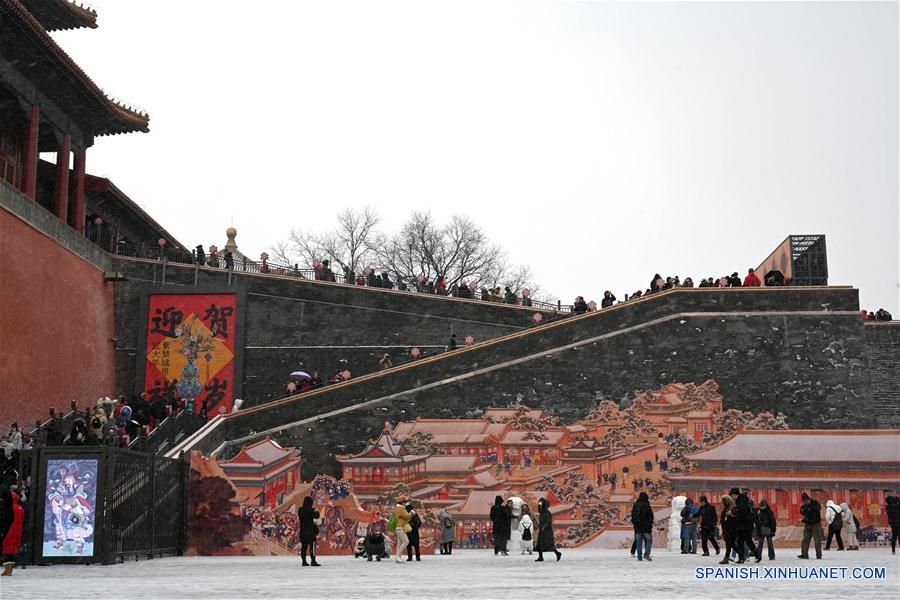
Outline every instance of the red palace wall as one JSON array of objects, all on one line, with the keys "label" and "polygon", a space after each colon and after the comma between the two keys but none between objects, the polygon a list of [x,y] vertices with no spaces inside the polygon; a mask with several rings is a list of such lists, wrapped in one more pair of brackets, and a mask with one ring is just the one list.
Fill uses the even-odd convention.
[{"label": "red palace wall", "polygon": [[67,413],[71,400],[75,399],[81,407],[102,395],[111,395],[115,389],[114,346],[114,296],[112,283],[104,283],[102,271],[36,230],[6,210],[0,208],[0,358],[0,428],[4,435],[12,421],[17,421],[22,429],[29,431],[37,418],[45,420],[51,405]]}]

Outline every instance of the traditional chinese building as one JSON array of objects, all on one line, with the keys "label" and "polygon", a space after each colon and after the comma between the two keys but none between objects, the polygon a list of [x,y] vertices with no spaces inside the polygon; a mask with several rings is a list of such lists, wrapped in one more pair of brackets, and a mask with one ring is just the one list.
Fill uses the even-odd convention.
[{"label": "traditional chinese building", "polygon": [[[86,151],[98,136],[148,131],[149,116],[108,97],[50,36],[51,31],[96,27],[96,13],[66,0],[0,0],[0,22],[3,34],[0,38],[0,178],[80,232],[84,232],[87,221],[86,186]],[[43,152],[56,153],[56,163],[39,173],[39,155]]]},{"label": "traditional chinese building", "polygon": [[696,463],[696,468],[688,473],[670,476],[676,494],[717,498],[734,486],[751,490],[750,494],[756,503],[764,497],[776,513],[779,523],[799,525],[801,496],[805,492],[818,499],[824,509],[826,499],[839,503],[846,502],[863,525],[885,526],[884,508],[885,496],[900,492],[900,430],[779,430],[775,431],[747,431],[739,432],[715,446],[686,458]]},{"label": "traditional chinese building", "polygon": [[392,434],[397,440],[403,441],[418,433],[430,435],[434,443],[441,447],[447,454],[477,456],[482,463],[503,462],[503,450],[500,442],[510,429],[508,424],[491,422],[486,419],[417,419],[411,422],[401,422],[393,429]]},{"label": "traditional chinese building", "polygon": [[377,439],[370,442],[362,452],[354,455],[335,456],[342,467],[343,479],[352,483],[354,491],[362,500],[372,500],[368,496],[378,496],[402,482],[414,490],[427,484],[428,480],[426,462],[430,454],[413,454],[387,431],[383,431]]},{"label": "traditional chinese building", "polygon": [[689,435],[699,441],[705,432],[715,430],[715,415],[722,411],[723,398],[718,391],[718,385],[711,379],[700,385],[689,383],[671,383],[657,390],[645,392],[636,398],[636,413],[650,421],[663,435]]},{"label": "traditional chinese building", "polygon": [[566,432],[558,428],[554,430],[546,430],[537,432],[508,430],[500,442],[504,464],[508,462],[519,467],[528,468],[532,466],[553,465],[560,465],[560,459],[559,447],[566,443]]},{"label": "traditional chinese building", "polygon": [[238,454],[229,460],[217,463],[224,473],[247,503],[273,509],[282,504],[288,494],[294,490],[300,480],[301,459],[296,448],[283,448],[271,439],[267,438],[250,446],[242,448]]}]

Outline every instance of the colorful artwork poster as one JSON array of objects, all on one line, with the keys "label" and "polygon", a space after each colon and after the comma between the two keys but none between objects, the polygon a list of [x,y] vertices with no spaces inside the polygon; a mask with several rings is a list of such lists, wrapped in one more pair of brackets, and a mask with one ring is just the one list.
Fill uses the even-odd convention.
[{"label": "colorful artwork poster", "polygon": [[98,459],[50,459],[47,465],[47,481],[42,548],[43,557],[60,557],[77,558],[94,556],[94,542],[98,463]]},{"label": "colorful artwork poster", "polygon": [[234,396],[234,362],[237,307],[237,294],[153,294],[149,297],[146,336],[144,389],[151,403],[160,398],[167,400],[174,396],[182,398],[189,404],[193,403],[194,412],[211,416],[232,411]]}]

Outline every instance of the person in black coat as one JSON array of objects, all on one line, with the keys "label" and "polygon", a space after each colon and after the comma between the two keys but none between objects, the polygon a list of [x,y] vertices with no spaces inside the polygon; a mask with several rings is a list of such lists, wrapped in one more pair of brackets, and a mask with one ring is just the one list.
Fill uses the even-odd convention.
[{"label": "person in black coat", "polygon": [[749,497],[746,493],[741,493],[736,500],[736,506],[734,510],[735,522],[737,535],[736,542],[739,560],[737,561],[739,564],[745,562],[747,548],[749,547],[755,558],[757,563],[761,561],[761,555],[755,549],[752,539],[752,533],[756,525],[752,508]]},{"label": "person in black coat", "polygon": [[412,504],[407,504],[405,508],[411,515],[409,523],[411,530],[407,535],[409,542],[407,549],[407,561],[412,561],[414,552],[416,561],[420,561],[420,537],[419,530],[422,524],[420,517],[415,512]]},{"label": "person in black coat", "polygon": [[[314,521],[320,518],[320,513],[313,506],[313,501],[311,497],[305,496],[301,507],[298,511],[299,531],[299,538],[301,545],[301,550],[302,566],[321,566],[316,560],[315,551],[315,544],[319,531],[318,527]],[[307,564],[307,553],[311,557],[311,562]]]},{"label": "person in black coat", "polygon": [[552,516],[549,510],[549,505],[546,499],[542,498],[538,502],[538,508],[539,512],[538,517],[539,521],[538,538],[537,544],[538,556],[536,562],[544,561],[543,556],[543,552],[554,552],[558,562],[561,558],[561,554],[556,547],[554,537],[552,521]]},{"label": "person in black coat", "polygon": [[700,507],[699,511],[700,521],[700,528],[702,552],[702,556],[709,556],[708,543],[711,543],[717,555],[720,553],[720,548],[716,540],[715,534],[715,530],[717,523],[717,512],[714,506],[710,504],[705,496],[699,497]]},{"label": "person in black coat", "polygon": [[605,291],[603,299],[601,301],[601,308],[607,308],[613,305],[616,301],[616,297],[609,291]]},{"label": "person in black coat", "polygon": [[735,503],[734,499],[729,493],[721,497],[722,510],[720,515],[722,532],[722,536],[725,543],[725,550],[723,559],[718,564],[728,564],[730,559],[729,557],[731,550],[735,547],[736,537],[736,523],[734,515]]},{"label": "person in black coat", "polygon": [[206,258],[205,253],[202,245],[197,245],[196,250],[196,264],[201,266],[205,266]]},{"label": "person in black coat", "polygon": [[802,493],[802,504],[800,508],[804,530],[801,546],[801,553],[798,558],[805,559],[809,559],[809,550],[810,542],[814,539],[817,560],[822,558],[822,543],[823,533],[821,521],[821,507],[818,501],[810,497],[807,493]]},{"label": "person in black coat", "polygon": [[767,543],[768,553],[769,560],[774,560],[775,556],[773,538],[776,532],[777,525],[775,515],[765,499],[761,499],[757,516],[757,529],[758,537],[757,556],[761,556],[764,539]]},{"label": "person in black coat", "polygon": [[893,496],[886,496],[886,512],[888,517],[888,521],[891,528],[891,542],[892,554],[896,554],[896,543],[899,538],[900,540],[900,498]]},{"label": "person in black coat", "polygon": [[494,552],[495,556],[499,554],[508,556],[507,545],[511,532],[511,512],[504,504],[502,497],[498,495],[495,498],[495,502],[490,511],[490,518],[492,523]]},{"label": "person in black coat", "polygon": [[640,492],[638,499],[633,505],[631,516],[631,521],[634,529],[635,541],[635,552],[639,561],[645,560],[652,561],[650,555],[652,544],[652,533],[654,521],[654,514],[649,502],[649,498],[647,492]]}]

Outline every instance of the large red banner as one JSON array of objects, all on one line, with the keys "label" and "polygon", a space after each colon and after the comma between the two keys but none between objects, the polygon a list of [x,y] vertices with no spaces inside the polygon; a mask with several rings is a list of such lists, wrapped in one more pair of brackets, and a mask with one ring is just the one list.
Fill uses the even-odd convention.
[{"label": "large red banner", "polygon": [[237,312],[236,294],[150,294],[148,312],[144,389],[150,400],[176,395],[187,400],[193,399],[196,412],[212,416],[232,410],[234,398],[234,375],[235,327]]}]

